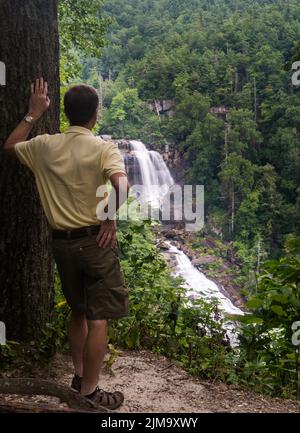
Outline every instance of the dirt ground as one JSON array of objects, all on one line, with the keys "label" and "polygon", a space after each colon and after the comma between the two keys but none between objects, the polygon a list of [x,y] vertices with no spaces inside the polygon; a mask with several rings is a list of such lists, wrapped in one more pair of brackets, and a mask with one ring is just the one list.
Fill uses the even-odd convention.
[{"label": "dirt ground", "polygon": [[[300,403],[288,400],[276,399],[258,395],[251,391],[245,391],[239,387],[199,380],[188,375],[185,371],[171,363],[165,357],[145,351],[136,352],[122,351],[113,366],[113,374],[103,371],[99,385],[106,390],[121,390],[125,395],[124,405],[115,411],[120,413],[141,412],[156,413],[160,412],[195,413],[237,412],[260,413],[291,413],[300,412]],[[61,384],[69,385],[72,377],[72,364],[69,356],[58,355],[48,369],[37,372],[36,377],[53,380]],[[53,405],[55,399],[41,396],[30,397],[12,396],[0,396],[0,401],[34,402]]]}]

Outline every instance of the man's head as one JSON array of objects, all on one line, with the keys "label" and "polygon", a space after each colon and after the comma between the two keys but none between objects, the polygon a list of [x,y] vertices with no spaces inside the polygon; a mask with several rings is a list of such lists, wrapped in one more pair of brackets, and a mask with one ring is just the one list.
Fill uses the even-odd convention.
[{"label": "man's head", "polygon": [[98,111],[99,105],[99,99],[98,95],[96,91],[93,87],[85,85],[78,85],[69,89],[65,95],[64,99],[64,103],[65,113],[69,121],[71,126],[80,126],[89,127],[91,130],[95,124],[97,120]]}]

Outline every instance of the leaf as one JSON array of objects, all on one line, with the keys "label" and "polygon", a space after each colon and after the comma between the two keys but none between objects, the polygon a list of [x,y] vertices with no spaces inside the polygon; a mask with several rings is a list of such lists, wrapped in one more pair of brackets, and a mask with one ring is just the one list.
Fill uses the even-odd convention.
[{"label": "leaf", "polygon": [[275,313],[280,316],[285,316],[286,318],[287,314],[283,309],[282,306],[276,305],[272,305],[271,308],[271,310]]},{"label": "leaf", "polygon": [[285,295],[281,295],[277,294],[279,295],[275,295],[274,294],[273,299],[276,301],[282,304],[287,304],[289,301],[288,297],[284,296]]},{"label": "leaf", "polygon": [[242,323],[249,324],[261,324],[265,321],[263,319],[252,315],[244,315],[246,316],[241,316],[237,317],[236,321],[237,320]]},{"label": "leaf", "polygon": [[263,300],[258,298],[253,298],[247,302],[246,305],[247,307],[252,309],[256,309],[262,306],[263,304]]}]

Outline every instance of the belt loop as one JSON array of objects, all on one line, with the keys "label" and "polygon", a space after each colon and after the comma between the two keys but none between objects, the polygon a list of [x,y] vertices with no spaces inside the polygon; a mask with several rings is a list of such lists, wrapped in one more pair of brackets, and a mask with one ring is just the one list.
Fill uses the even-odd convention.
[{"label": "belt loop", "polygon": [[67,238],[68,240],[71,239],[72,236],[70,235],[72,234],[70,230],[68,230],[67,233]]}]

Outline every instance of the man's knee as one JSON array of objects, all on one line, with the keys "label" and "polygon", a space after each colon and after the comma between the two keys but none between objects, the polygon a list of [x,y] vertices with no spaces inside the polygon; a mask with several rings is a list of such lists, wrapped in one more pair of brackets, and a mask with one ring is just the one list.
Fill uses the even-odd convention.
[{"label": "man's knee", "polygon": [[87,320],[88,330],[91,331],[95,330],[100,330],[107,329],[108,325],[108,322],[105,318],[104,320]]}]

